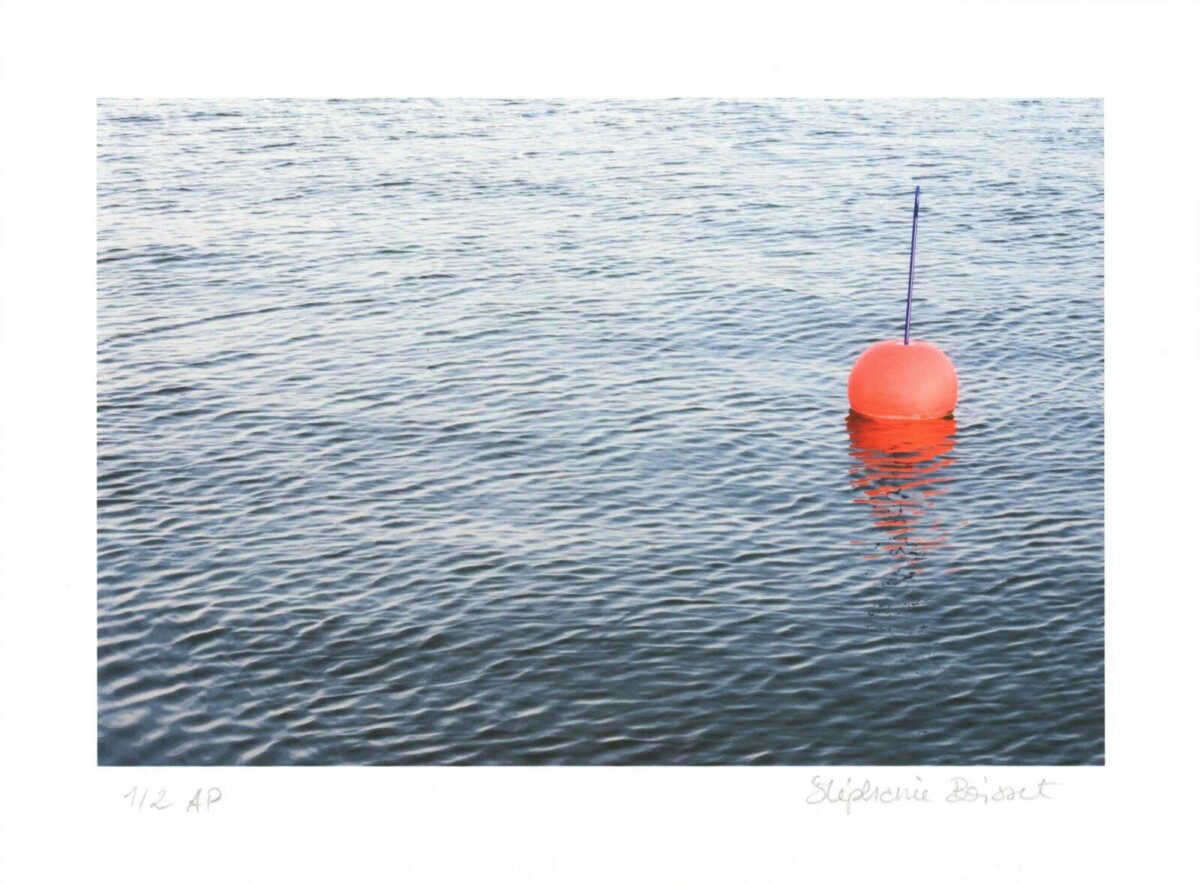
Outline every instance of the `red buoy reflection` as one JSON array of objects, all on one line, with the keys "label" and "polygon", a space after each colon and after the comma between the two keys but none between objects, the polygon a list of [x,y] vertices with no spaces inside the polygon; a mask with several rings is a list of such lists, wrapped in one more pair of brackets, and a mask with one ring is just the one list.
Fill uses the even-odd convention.
[{"label": "red buoy reflection", "polygon": [[899,565],[914,565],[924,560],[932,550],[946,543],[947,535],[935,509],[938,496],[946,493],[951,476],[945,468],[953,463],[954,435],[958,427],[953,417],[935,420],[874,420],[851,413],[847,419],[850,452],[857,462],[851,469],[851,485],[857,493],[854,501],[870,508],[874,527],[883,535],[874,544],[876,551],[867,558],[891,557]]}]

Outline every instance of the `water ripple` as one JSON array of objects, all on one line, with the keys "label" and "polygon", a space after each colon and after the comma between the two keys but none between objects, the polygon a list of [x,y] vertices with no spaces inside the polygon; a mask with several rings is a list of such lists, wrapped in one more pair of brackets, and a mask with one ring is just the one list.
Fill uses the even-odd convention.
[{"label": "water ripple", "polygon": [[[1103,763],[1103,121],[1099,102],[118,101],[98,105],[98,571],[99,759],[104,764],[1093,764]],[[957,363],[963,395],[953,420],[887,427],[846,418],[845,374],[865,345],[899,331],[914,180],[924,185],[914,333],[940,343]]]}]

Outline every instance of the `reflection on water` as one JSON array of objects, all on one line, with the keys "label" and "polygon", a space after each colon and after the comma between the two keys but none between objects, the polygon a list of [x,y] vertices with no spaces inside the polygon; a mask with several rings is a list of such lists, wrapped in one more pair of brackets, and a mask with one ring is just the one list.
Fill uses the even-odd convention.
[{"label": "reflection on water", "polygon": [[863,558],[888,562],[887,570],[877,581],[866,604],[867,629],[894,646],[895,660],[915,676],[930,676],[942,670],[948,660],[930,626],[936,613],[930,603],[936,593],[947,588],[917,577],[929,566],[931,557],[949,544],[948,529],[937,509],[938,500],[952,490],[956,421],[952,418],[929,421],[874,421],[851,413],[847,420],[850,452],[855,461],[849,477],[855,503],[869,508],[871,520],[870,538],[856,541],[869,550]]},{"label": "reflection on water", "polygon": [[858,494],[854,501],[870,508],[877,538],[871,543],[875,550],[865,558],[892,557],[898,568],[915,574],[930,554],[947,542],[947,531],[936,510],[937,497],[949,491],[953,478],[952,464],[956,423],[953,417],[930,421],[875,421],[851,413],[847,419],[850,452],[857,462],[851,469],[851,486]]}]

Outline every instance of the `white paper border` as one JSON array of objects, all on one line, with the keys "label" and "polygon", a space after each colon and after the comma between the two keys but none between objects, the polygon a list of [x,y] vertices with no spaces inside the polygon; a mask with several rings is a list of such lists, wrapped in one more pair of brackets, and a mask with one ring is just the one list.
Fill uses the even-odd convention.
[{"label": "white paper border", "polygon": [[[0,23],[0,298],[0,497],[3,557],[0,561],[0,753],[4,768],[0,823],[0,881],[443,881],[514,882],[1077,881],[1190,881],[1198,824],[1197,605],[1190,557],[1196,542],[1196,385],[1200,380],[1200,106],[1197,7],[1186,3],[447,3],[123,2],[62,4],[7,2]],[[95,101],[98,96],[245,96],[345,96],[728,97],[1103,96],[1106,121],[1106,367],[1107,765],[1102,768],[985,768],[965,774],[992,782],[1060,781],[1055,800],[1021,805],[816,808],[804,804],[814,775],[906,785],[916,777],[942,785],[960,770],[929,768],[100,769],[96,767],[95,465]],[[121,798],[134,785],[184,798],[215,785],[225,796],[209,813],[137,813]]]}]

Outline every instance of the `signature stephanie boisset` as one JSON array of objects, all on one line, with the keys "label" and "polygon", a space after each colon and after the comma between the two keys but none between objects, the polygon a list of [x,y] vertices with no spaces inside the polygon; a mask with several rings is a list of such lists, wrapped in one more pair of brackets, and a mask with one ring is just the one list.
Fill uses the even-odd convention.
[{"label": "signature stephanie boisset", "polygon": [[1023,803],[1052,800],[1051,790],[1062,785],[1042,777],[1034,783],[997,782],[986,776],[976,779],[960,776],[951,777],[946,783],[929,785],[919,775],[904,783],[879,783],[866,779],[824,777],[817,774],[811,778],[812,789],[805,798],[807,805],[822,805],[843,808],[848,815],[855,806],[913,804],[989,805]]}]

